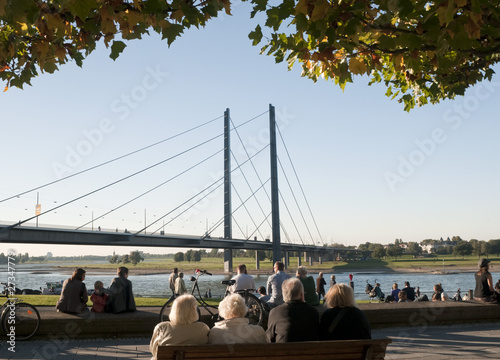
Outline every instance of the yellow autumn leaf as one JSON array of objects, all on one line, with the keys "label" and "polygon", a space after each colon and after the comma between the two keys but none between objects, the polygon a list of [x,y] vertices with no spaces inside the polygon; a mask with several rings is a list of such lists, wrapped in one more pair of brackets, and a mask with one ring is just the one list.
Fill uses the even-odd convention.
[{"label": "yellow autumn leaf", "polygon": [[180,9],[179,9],[172,13],[171,18],[176,20],[179,24],[182,21],[184,14],[182,10]]},{"label": "yellow autumn leaf", "polygon": [[56,55],[60,62],[62,62],[66,60],[66,52],[65,48],[61,47],[57,47],[55,51],[55,55]]},{"label": "yellow autumn leaf", "polygon": [[5,86],[4,90],[2,91],[4,92],[8,91],[8,86]]},{"label": "yellow autumn leaf", "polygon": [[480,38],[481,34],[480,27],[478,27],[476,23],[475,23],[470,17],[468,21],[465,25],[464,28],[467,33],[469,37],[469,38],[476,39]]},{"label": "yellow autumn leaf", "polygon": [[295,8],[296,13],[300,13],[306,15],[308,14],[309,1],[307,0],[299,0]]},{"label": "yellow autumn leaf", "polygon": [[356,75],[361,74],[363,74],[367,72],[367,67],[363,59],[355,58],[351,58],[349,61],[349,69],[351,73]]},{"label": "yellow autumn leaf", "polygon": [[326,15],[328,11],[329,11],[331,7],[329,3],[325,0],[318,0],[314,5],[313,11],[311,15],[311,20],[314,21],[326,18]]},{"label": "yellow autumn leaf", "polygon": [[400,71],[403,69],[404,65],[404,58],[403,54],[398,54],[394,59],[394,67],[396,71]]}]

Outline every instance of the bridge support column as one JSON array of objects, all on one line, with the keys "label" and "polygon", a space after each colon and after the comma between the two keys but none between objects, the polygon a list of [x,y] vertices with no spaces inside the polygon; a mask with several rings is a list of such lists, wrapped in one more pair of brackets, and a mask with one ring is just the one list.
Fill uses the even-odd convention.
[{"label": "bridge support column", "polygon": [[232,249],[224,249],[224,271],[227,272],[233,272],[233,262]]},{"label": "bridge support column", "polygon": [[289,253],[290,252],[286,251],[284,253],[284,260],[285,268],[286,270],[289,266]]},{"label": "bridge support column", "polygon": [[320,265],[323,264],[322,258],[322,254],[320,252],[319,256],[319,260],[318,260]]},{"label": "bridge support column", "polygon": [[260,268],[259,252],[257,249],[255,252],[255,259],[256,269],[259,270]]},{"label": "bridge support column", "polygon": [[311,253],[309,253],[309,265],[312,266],[313,264],[313,254]]},{"label": "bridge support column", "polygon": [[302,255],[300,251],[298,252],[297,253],[298,267],[301,266],[301,259],[302,261],[301,255]]}]

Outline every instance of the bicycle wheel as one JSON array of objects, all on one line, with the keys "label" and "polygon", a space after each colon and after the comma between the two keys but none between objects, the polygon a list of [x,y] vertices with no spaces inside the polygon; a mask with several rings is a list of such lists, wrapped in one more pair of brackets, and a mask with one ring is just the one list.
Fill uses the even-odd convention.
[{"label": "bicycle wheel", "polygon": [[[169,316],[175,299],[173,298],[172,298],[168,300],[163,306],[160,313],[160,322],[169,321]],[[198,305],[197,309],[198,317],[198,321],[200,320],[201,316],[200,310]]]},{"label": "bicycle wheel", "polygon": [[160,322],[167,321],[169,321],[169,316],[173,302],[174,302],[174,298],[173,297],[169,299],[163,306],[160,313]]},{"label": "bicycle wheel", "polygon": [[6,335],[11,333],[15,334],[15,339],[20,341],[27,340],[34,336],[38,330],[40,325],[40,317],[39,313],[35,307],[26,303],[16,303],[14,308],[10,307],[10,306],[5,309],[2,315],[1,324],[2,322],[2,328]]},{"label": "bicycle wheel", "polygon": [[264,318],[264,309],[261,302],[257,297],[250,293],[246,293],[244,296],[246,306],[248,307],[248,311],[246,316],[249,320],[249,323],[253,325],[260,325],[262,326]]}]

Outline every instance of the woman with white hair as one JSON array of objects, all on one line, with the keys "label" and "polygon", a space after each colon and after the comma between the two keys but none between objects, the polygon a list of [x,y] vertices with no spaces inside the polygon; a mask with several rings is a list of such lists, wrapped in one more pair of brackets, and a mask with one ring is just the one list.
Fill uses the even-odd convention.
[{"label": "woman with white hair", "polygon": [[354,292],[352,288],[345,284],[335,284],[328,292],[325,297],[325,304],[328,308],[322,315],[319,327],[319,334],[320,340],[343,340],[366,339],[371,339],[371,327],[367,318],[363,312],[358,308],[354,298]]},{"label": "woman with white hair", "polygon": [[215,323],[214,327],[209,331],[208,344],[245,344],[266,343],[266,334],[263,328],[258,325],[250,325],[248,320],[245,316],[248,310],[241,295],[234,293],[224,298],[219,305],[219,315],[225,320]]},{"label": "woman with white hair", "polygon": [[181,295],[175,299],[169,317],[169,321],[162,322],[156,325],[150,344],[150,350],[153,356],[151,360],[156,360],[157,356],[157,348],[161,345],[205,344],[207,344],[209,328],[206,324],[198,321],[197,302],[193,295]]}]

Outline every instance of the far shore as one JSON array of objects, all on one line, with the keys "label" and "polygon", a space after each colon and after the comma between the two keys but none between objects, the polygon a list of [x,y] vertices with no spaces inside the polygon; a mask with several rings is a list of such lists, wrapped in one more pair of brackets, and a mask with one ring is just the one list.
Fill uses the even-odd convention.
[{"label": "far shore", "polygon": [[[443,274],[443,266],[433,266],[406,268],[398,267],[390,268],[386,267],[380,268],[357,268],[353,267],[349,269],[334,269],[316,268],[314,266],[306,266],[309,273],[317,273],[322,272],[330,274],[355,272],[358,273],[408,273],[431,274]],[[147,269],[136,268],[132,265],[128,265],[130,275],[146,275],[169,274],[171,270],[149,268]],[[468,266],[451,266],[444,269],[444,273],[471,273],[477,271],[476,267]],[[116,273],[116,269],[96,266],[83,266],[88,273],[97,274],[112,274]],[[272,275],[272,269],[260,269],[258,270],[249,268],[247,274],[254,275]],[[68,271],[69,274],[72,270],[72,267],[66,266],[55,266],[51,269],[62,271]],[[205,269],[215,275],[226,275],[229,274],[219,269],[212,270]],[[46,273],[51,271],[48,268],[41,271],[33,271],[33,273]],[[292,274],[295,273],[296,268],[289,268],[285,271]],[[190,273],[192,270],[185,270],[186,273]],[[236,269],[228,275],[236,273]]]}]

